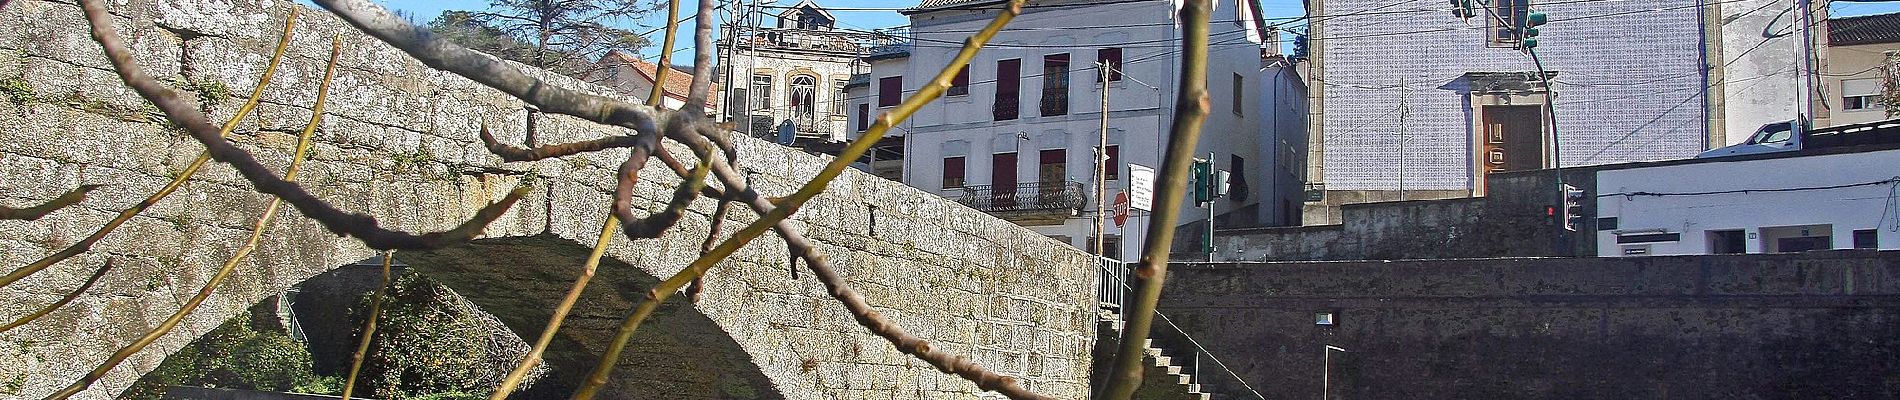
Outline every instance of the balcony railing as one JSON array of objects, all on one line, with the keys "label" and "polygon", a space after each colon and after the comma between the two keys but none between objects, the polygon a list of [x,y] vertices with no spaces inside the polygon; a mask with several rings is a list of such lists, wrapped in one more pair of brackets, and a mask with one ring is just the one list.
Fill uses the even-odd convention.
[{"label": "balcony railing", "polygon": [[966,186],[960,189],[960,193],[953,193],[949,196],[964,205],[986,212],[1039,211],[1054,211],[1058,210],[1071,211],[1080,210],[1087,201],[1083,185],[1076,182],[1050,182],[1048,183],[1027,183],[1008,186],[982,185]]},{"label": "balcony railing", "polygon": [[1016,96],[1010,95],[999,96],[993,105],[993,120],[997,121],[1014,120],[1020,116],[1018,100],[1016,100]]}]

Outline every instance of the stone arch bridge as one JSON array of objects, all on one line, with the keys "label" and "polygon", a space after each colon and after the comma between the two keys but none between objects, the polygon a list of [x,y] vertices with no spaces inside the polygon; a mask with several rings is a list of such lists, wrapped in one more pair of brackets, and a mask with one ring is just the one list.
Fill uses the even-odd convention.
[{"label": "stone arch bridge", "polygon": [[[413,231],[446,229],[524,181],[538,189],[472,243],[396,257],[483,305],[524,338],[536,336],[552,304],[573,278],[607,211],[615,167],[626,153],[613,151],[530,163],[504,163],[483,149],[476,134],[484,121],[505,141],[555,143],[625,133],[557,116],[541,116],[534,135],[523,132],[529,115],[516,100],[456,76],[437,72],[350,28],[326,12],[305,10],[285,63],[253,116],[245,118],[232,139],[281,172],[310,110],[332,35],[344,38],[343,61],[302,184],[341,208],[375,215],[388,226]],[[1033,390],[1066,398],[1085,397],[1094,322],[1094,261],[1077,250],[925,192],[851,170],[794,218],[872,304],[917,335],[1023,381]],[[45,201],[81,184],[103,184],[88,200],[37,221],[0,221],[0,266],[12,270],[77,241],[167,182],[203,149],[174,129],[117,79],[88,35],[78,6],[65,1],[18,0],[0,11],[0,204],[16,207]],[[651,364],[661,368],[627,368],[615,393],[622,398],[719,397],[707,383],[731,377],[694,377],[668,368],[711,362],[740,365],[746,382],[791,399],[981,397],[973,385],[936,372],[858,327],[809,275],[791,278],[785,245],[768,234],[713,270],[705,296],[699,303],[670,302],[662,319],[637,340],[622,365]],[[118,268],[80,299],[37,322],[0,335],[0,398],[38,398],[74,380],[178,308],[243,241],[268,199],[215,162],[179,191],[119,228],[89,252],[0,290],[0,317],[11,319],[54,301],[110,258]],[[196,96],[215,120],[230,118],[263,69],[293,2],[272,0],[131,0],[111,5],[143,68]],[[353,239],[335,237],[301,216],[287,215],[272,226],[258,252],[181,328],[125,363],[80,398],[111,398],[171,353],[249,305],[317,274],[375,255]],[[629,296],[693,259],[709,225],[711,201],[704,201],[668,236],[635,242],[616,236],[607,261],[549,357],[559,376],[569,355],[593,355],[630,307]],[[785,195],[828,160],[758,141],[741,140],[742,165],[765,195]],[[677,180],[656,165],[641,173],[637,206],[658,209]],[[740,226],[755,216],[736,211],[727,226]],[[570,87],[588,86],[570,79],[550,77]]]}]

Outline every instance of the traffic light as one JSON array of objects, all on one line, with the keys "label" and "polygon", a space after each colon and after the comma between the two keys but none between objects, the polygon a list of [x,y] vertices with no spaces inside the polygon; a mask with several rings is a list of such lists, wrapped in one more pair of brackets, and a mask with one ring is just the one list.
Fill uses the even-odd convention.
[{"label": "traffic light", "polygon": [[1570,231],[1577,231],[1581,225],[1583,214],[1582,205],[1585,198],[1585,192],[1577,187],[1567,184],[1565,184],[1560,187],[1563,191],[1563,209],[1560,221],[1563,225],[1564,229]]},{"label": "traffic light", "polygon": [[1211,202],[1215,196],[1213,191],[1214,187],[1211,183],[1213,175],[1213,165],[1212,160],[1196,158],[1193,162],[1190,170],[1192,179],[1194,198],[1197,204]]},{"label": "traffic light", "polygon": [[1527,50],[1534,49],[1538,44],[1538,37],[1540,33],[1537,27],[1546,24],[1549,20],[1547,14],[1540,12],[1530,12],[1527,15],[1522,28],[1522,47]]},{"label": "traffic light", "polygon": [[1453,15],[1458,18],[1468,20],[1476,15],[1476,10],[1473,4],[1473,0],[1450,0]]}]

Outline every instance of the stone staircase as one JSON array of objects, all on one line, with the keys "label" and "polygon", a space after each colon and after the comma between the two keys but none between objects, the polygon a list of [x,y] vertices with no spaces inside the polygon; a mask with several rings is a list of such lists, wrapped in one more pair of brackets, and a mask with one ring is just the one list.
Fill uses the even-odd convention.
[{"label": "stone staircase", "polygon": [[[1142,400],[1179,399],[1210,400],[1217,398],[1197,376],[1193,362],[1195,351],[1190,348],[1185,349],[1166,345],[1167,340],[1162,340],[1159,344],[1152,334],[1144,343],[1146,354],[1144,358],[1144,382],[1133,398]],[[1105,375],[1120,345],[1125,323],[1115,313],[1105,313],[1098,321],[1098,338],[1095,350],[1095,366],[1091,378],[1098,390],[1104,387]]]}]

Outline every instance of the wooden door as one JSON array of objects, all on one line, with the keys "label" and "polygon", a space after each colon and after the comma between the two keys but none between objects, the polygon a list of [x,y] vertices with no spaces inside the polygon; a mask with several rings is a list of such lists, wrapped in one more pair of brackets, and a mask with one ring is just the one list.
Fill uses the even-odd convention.
[{"label": "wooden door", "polygon": [[1524,106],[1486,106],[1483,111],[1484,125],[1482,153],[1483,172],[1487,174],[1500,172],[1532,170],[1544,168],[1544,148],[1541,105]]}]

